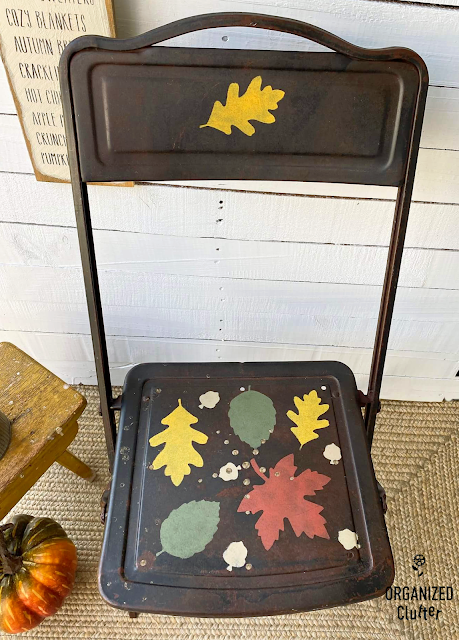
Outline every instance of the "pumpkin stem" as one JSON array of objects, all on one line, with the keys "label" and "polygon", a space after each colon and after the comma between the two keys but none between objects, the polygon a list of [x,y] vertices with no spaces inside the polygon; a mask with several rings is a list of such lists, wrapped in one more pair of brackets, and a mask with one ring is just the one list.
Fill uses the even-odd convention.
[{"label": "pumpkin stem", "polygon": [[22,558],[18,556],[15,556],[9,552],[5,539],[3,531],[13,526],[11,523],[6,525],[0,526],[0,572],[4,575],[13,575],[21,569],[22,565]]}]

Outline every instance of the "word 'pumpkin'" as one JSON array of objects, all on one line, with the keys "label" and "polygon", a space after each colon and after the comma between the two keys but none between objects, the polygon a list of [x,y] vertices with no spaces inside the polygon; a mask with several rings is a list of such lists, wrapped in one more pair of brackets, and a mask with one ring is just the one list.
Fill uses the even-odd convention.
[{"label": "word 'pumpkin'", "polygon": [[11,523],[0,527],[0,630],[12,634],[28,631],[42,622],[44,618],[53,615],[62,604],[65,598],[71,591],[74,583],[77,561],[76,548],[61,526],[50,518],[34,518],[28,515],[21,515],[13,517]]}]

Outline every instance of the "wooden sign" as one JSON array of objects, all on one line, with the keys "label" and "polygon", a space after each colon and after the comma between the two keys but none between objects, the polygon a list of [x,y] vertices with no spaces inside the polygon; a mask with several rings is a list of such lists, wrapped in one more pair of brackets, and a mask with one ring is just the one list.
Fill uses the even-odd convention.
[{"label": "wooden sign", "polygon": [[69,2],[57,2],[50,0],[0,0],[0,50],[37,180],[46,181],[66,181],[70,180],[58,71],[60,55],[68,42],[82,35],[96,34],[114,37],[115,33],[111,0],[73,0]]}]

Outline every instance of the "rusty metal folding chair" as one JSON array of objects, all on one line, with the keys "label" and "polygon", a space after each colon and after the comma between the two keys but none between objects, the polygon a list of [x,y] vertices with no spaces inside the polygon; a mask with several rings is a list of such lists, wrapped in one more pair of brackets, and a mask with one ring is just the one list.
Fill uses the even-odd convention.
[{"label": "rusty metal folding chair", "polygon": [[[109,461],[113,476],[100,569],[100,591],[109,604],[131,611],[210,616],[246,616],[306,610],[349,603],[381,595],[393,579],[393,562],[383,516],[383,491],[374,478],[370,452],[413,185],[428,82],[426,66],[418,54],[403,48],[364,50],[314,26],[276,17],[236,13],[203,15],[175,22],[126,41],[89,36],[72,41],[61,59],[61,79],[73,191]],[[339,362],[140,364],[128,373],[121,399],[112,396],[87,188],[89,182],[192,179],[285,180],[396,186],[398,191],[368,391],[358,392],[351,370]],[[328,47],[332,52],[233,51],[152,46],[179,35],[209,27],[251,27],[291,33]],[[118,438],[113,412],[121,408]]]}]

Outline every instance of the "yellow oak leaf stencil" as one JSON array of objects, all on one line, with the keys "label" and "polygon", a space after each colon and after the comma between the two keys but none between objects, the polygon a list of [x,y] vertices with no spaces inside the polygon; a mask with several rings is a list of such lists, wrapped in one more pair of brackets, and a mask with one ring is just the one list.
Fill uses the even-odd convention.
[{"label": "yellow oak leaf stencil", "polygon": [[261,75],[253,78],[244,94],[239,97],[239,86],[236,82],[230,84],[227,93],[226,106],[217,100],[214,104],[211,114],[207,123],[200,126],[200,128],[211,127],[221,131],[227,135],[232,134],[232,125],[248,136],[252,136],[255,132],[255,127],[248,121],[253,120],[268,124],[275,122],[275,117],[269,112],[278,108],[278,102],[284,97],[285,92],[277,89],[273,90],[270,85],[261,90],[262,80]]},{"label": "yellow oak leaf stencil", "polygon": [[161,420],[161,424],[168,425],[168,428],[150,438],[149,442],[152,447],[166,444],[153,461],[150,469],[156,470],[165,466],[165,475],[169,477],[175,486],[179,486],[185,475],[189,475],[191,471],[190,466],[203,467],[203,457],[193,448],[193,442],[200,444],[207,444],[208,436],[190,426],[199,420],[186,410],[182,405],[181,399],[179,399],[177,408],[172,411],[168,416]]},{"label": "yellow oak leaf stencil", "polygon": [[300,449],[308,442],[319,437],[315,431],[329,426],[329,421],[324,419],[319,421],[319,417],[329,409],[329,404],[321,404],[321,399],[314,389],[308,394],[304,394],[303,399],[297,396],[294,397],[294,403],[298,411],[298,414],[290,410],[286,415],[298,426],[290,428],[300,443]]}]

